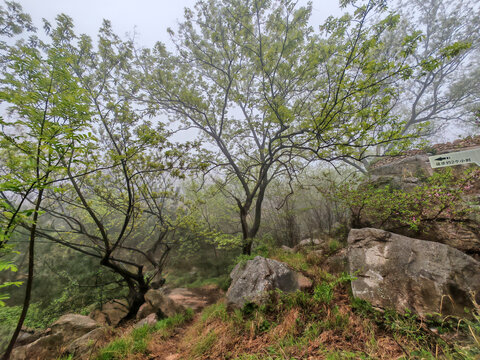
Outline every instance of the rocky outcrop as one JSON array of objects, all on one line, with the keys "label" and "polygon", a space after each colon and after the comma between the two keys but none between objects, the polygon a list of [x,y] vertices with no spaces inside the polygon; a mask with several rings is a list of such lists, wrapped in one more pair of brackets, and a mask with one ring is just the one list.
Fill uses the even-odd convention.
[{"label": "rocky outcrop", "polygon": [[66,314],[59,318],[44,335],[37,340],[26,345],[17,347],[12,351],[11,360],[38,360],[55,359],[60,355],[61,347],[67,346],[75,340],[100,327],[98,323],[89,317],[76,314]]},{"label": "rocky outcrop", "polygon": [[100,327],[102,328],[97,328],[91,331],[76,339],[67,346],[65,353],[74,355],[74,359],[90,359],[93,352],[105,343],[105,339],[108,338],[109,332],[108,328]]},{"label": "rocky outcrop", "polygon": [[[400,228],[393,217],[391,221],[379,221],[374,217],[364,213],[359,225],[371,227],[381,227],[386,230],[392,230],[403,235],[430,241],[439,242],[453,247],[469,255],[475,255],[480,259],[480,180],[476,179],[465,192],[462,201],[457,205],[470,209],[471,213],[467,216],[452,218],[443,215],[435,216],[435,221],[429,222],[428,227],[413,231],[407,226]],[[369,182],[379,187],[388,186],[394,189],[400,189],[408,192],[421,185],[425,185],[425,179],[433,175],[435,170],[431,168],[427,154],[416,154],[414,155],[383,159],[382,166],[377,165],[369,170],[370,178]],[[451,167],[455,176],[460,177],[467,167],[477,165],[459,165]],[[467,148],[455,148],[455,152],[465,150]],[[480,142],[480,136],[474,140]]]},{"label": "rocky outcrop", "polygon": [[[234,307],[243,307],[246,303],[251,302],[259,304],[264,301],[266,293],[271,290],[279,289],[285,292],[293,292],[300,289],[299,274],[292,270],[285,264],[278,261],[257,256],[252,260],[238,264],[233,270],[230,275],[232,283],[228,290],[226,295],[228,304]],[[302,279],[303,286],[309,286]]]},{"label": "rocky outcrop", "polygon": [[99,309],[94,310],[90,315],[91,318],[98,322],[102,324],[113,326],[118,325],[123,318],[127,315],[128,311],[128,302],[124,299],[116,299],[110,301],[106,303]]},{"label": "rocky outcrop", "polygon": [[353,296],[369,301],[372,305],[382,308],[393,308],[401,312],[408,308],[422,316],[431,313],[439,313],[446,315],[467,316],[463,308],[473,308],[471,294],[476,294],[476,302],[480,301],[480,263],[471,257],[449,246],[439,243],[410,238],[381,230],[369,228],[351,230],[348,239],[348,264],[351,275],[358,277],[352,283]]}]

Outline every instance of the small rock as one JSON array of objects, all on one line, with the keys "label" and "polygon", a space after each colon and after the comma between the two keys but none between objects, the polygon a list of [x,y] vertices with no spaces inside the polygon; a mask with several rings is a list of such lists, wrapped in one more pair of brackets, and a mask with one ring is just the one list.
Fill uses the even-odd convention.
[{"label": "small rock", "polygon": [[294,253],[295,251],[294,249],[289,247],[285,245],[283,245],[282,244],[281,249],[288,253]]},{"label": "small rock", "polygon": [[301,274],[300,273],[297,279],[299,286],[300,290],[304,291],[312,288],[313,284],[312,280],[311,280],[303,275]]},{"label": "small rock", "polygon": [[152,313],[134,325],[134,328],[138,328],[142,327],[146,325],[154,325],[157,323],[158,319],[157,315],[154,313]]}]

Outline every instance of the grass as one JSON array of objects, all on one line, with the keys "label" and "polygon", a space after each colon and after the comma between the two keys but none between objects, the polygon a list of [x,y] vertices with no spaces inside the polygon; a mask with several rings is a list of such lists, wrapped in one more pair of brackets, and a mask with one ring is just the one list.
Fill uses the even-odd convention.
[{"label": "grass", "polygon": [[105,347],[100,350],[96,358],[98,360],[121,360],[126,358],[131,355],[148,353],[148,343],[153,335],[165,338],[171,336],[175,328],[189,321],[193,318],[193,311],[189,309],[184,313],[175,314],[175,316],[160,320],[154,325],[145,325],[139,328],[134,329],[127,335],[121,338],[113,340]]},{"label": "grass", "polygon": [[[349,283],[354,278],[347,274],[335,275],[325,273],[317,263],[307,261],[307,255],[282,253],[274,250],[274,257],[307,274],[314,280],[314,287],[306,292],[298,291],[287,294],[280,291],[271,291],[262,305],[248,304],[241,309],[229,309],[224,302],[219,302],[204,309],[196,322],[186,329],[178,345],[184,359],[225,359],[231,360],[306,359],[310,357],[330,360],[351,359],[417,359],[480,360],[480,305],[471,315],[469,319],[447,319],[436,316],[423,319],[408,311],[403,314],[388,310],[381,312],[375,309],[367,302],[352,297]],[[170,336],[171,330],[183,323],[183,319],[175,317],[160,321],[154,327],[138,329],[127,337],[111,344],[110,351],[116,351],[118,357],[106,357],[99,360],[122,359],[134,353],[146,354],[149,337],[155,334],[166,339]]]},{"label": "grass", "polygon": [[[271,292],[263,305],[248,304],[243,309],[229,310],[224,303],[218,303],[204,309],[197,323],[190,328],[182,346],[183,354],[187,354],[187,358],[243,360],[270,359],[306,359],[310,357],[333,360],[340,359],[431,359],[472,360],[480,358],[480,321],[474,317],[470,320],[463,319],[458,326],[459,339],[470,334],[469,342],[464,343],[441,339],[446,334],[445,339],[456,336],[458,320],[452,321],[440,318],[422,319],[412,313],[399,314],[393,311],[378,312],[369,303],[352,297],[349,282],[355,278],[347,274],[335,275],[325,273],[317,263],[307,261],[308,254],[292,254],[275,250],[270,253],[270,257],[286,262],[295,269],[301,271],[314,280],[314,287],[308,292],[299,291],[288,294],[278,291]],[[438,335],[433,334],[431,329],[437,331]]]}]

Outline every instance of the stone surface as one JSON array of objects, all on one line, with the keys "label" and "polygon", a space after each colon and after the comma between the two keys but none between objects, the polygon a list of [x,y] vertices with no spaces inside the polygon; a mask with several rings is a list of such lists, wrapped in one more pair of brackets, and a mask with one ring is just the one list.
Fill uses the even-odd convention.
[{"label": "stone surface", "polygon": [[295,251],[294,249],[289,247],[285,245],[283,245],[282,244],[281,249],[288,253],[294,253]]},{"label": "stone surface", "polygon": [[352,282],[353,295],[368,301],[373,305],[382,308],[393,308],[401,312],[407,308],[422,316],[431,313],[439,313],[446,315],[466,316],[464,308],[472,308],[471,292],[476,293],[476,302],[480,301],[480,262],[452,247],[439,243],[410,238],[381,230],[369,228],[351,230],[348,239],[348,262],[350,273],[358,278]]},{"label": "stone surface", "polygon": [[299,274],[297,278],[299,289],[303,291],[308,290],[312,288],[313,284],[312,280],[301,274]]},{"label": "stone surface", "polygon": [[134,328],[139,328],[146,325],[154,325],[157,323],[158,319],[157,315],[155,313],[151,313],[151,314],[147,316],[134,325]]},{"label": "stone surface", "polygon": [[[366,227],[381,227],[386,230],[395,229],[394,231],[406,236],[442,243],[453,247],[469,255],[480,257],[480,210],[480,178],[472,178],[469,189],[464,191],[464,204],[472,209],[471,213],[464,217],[458,217],[452,220],[447,216],[440,214],[435,222],[429,223],[429,228],[414,232],[407,227],[399,228],[397,223],[387,221],[380,224],[375,218],[362,215],[361,224]],[[417,154],[398,158],[391,158],[388,163],[370,169],[371,182],[380,188],[387,185],[393,188],[410,191],[420,185],[424,185],[426,179],[436,171],[432,169],[426,154]],[[454,176],[460,177],[467,168],[474,165],[451,166]],[[474,142],[478,144],[480,137],[477,137]],[[454,151],[466,150],[458,148]]]},{"label": "stone surface", "polygon": [[323,242],[319,239],[312,239],[308,238],[301,241],[294,247],[295,252],[297,252],[301,250],[307,249],[312,250],[310,249],[315,249],[321,246]]},{"label": "stone surface", "polygon": [[58,358],[59,352],[59,346],[61,346],[63,342],[63,337],[59,334],[51,334],[42,337],[35,341],[27,345],[14,348],[11,355],[10,360],[53,360]]},{"label": "stone surface", "polygon": [[102,345],[103,345],[108,334],[108,329],[101,327],[103,328],[97,328],[87,333],[71,342],[67,347],[66,352],[68,354],[73,354],[75,359],[87,359],[91,358],[93,351],[97,349]]},{"label": "stone surface", "polygon": [[233,270],[230,275],[232,283],[227,292],[227,301],[230,306],[241,307],[248,302],[262,303],[265,293],[271,290],[279,289],[285,292],[293,292],[299,289],[298,274],[290,269],[286,264],[278,261],[257,256],[252,260],[238,264]]},{"label": "stone surface", "polygon": [[[87,316],[75,314],[67,314],[62,316],[56,321],[52,325],[50,330],[47,330],[42,337],[32,343],[22,346],[18,346],[13,350],[11,360],[36,360],[55,359],[59,356],[62,349],[72,344],[77,343],[77,347],[83,342],[79,340],[86,334],[93,334],[94,331],[99,334],[100,326],[96,321]],[[87,339],[83,343],[86,347]]]},{"label": "stone surface", "polygon": [[333,274],[339,274],[344,272],[348,272],[348,256],[347,249],[343,248],[336,253],[330,256],[325,260],[323,264],[326,271]]},{"label": "stone surface", "polygon": [[150,289],[145,295],[145,299],[146,303],[150,305],[154,309],[156,313],[165,317],[169,317],[173,316],[178,313],[184,311],[185,309],[184,307],[176,303],[171,299],[167,296],[165,294],[162,290]]},{"label": "stone surface", "polygon": [[74,340],[99,327],[98,323],[89,317],[76,314],[66,314],[61,317],[51,326],[51,330],[37,340],[26,345],[15,348],[10,359],[19,360],[39,360],[56,359],[62,347],[68,344]]},{"label": "stone surface", "polygon": [[128,313],[128,302],[124,299],[116,299],[103,304],[102,309],[98,309],[91,313],[89,316],[99,323],[112,326],[116,326]]},{"label": "stone surface", "polygon": [[15,344],[15,346],[22,346],[33,342],[40,338],[43,334],[43,332],[41,331],[37,331],[33,329],[22,329],[19,335]]},{"label": "stone surface", "polygon": [[61,317],[51,325],[51,333],[54,335],[60,335],[65,342],[83,335],[91,331],[100,326],[97,322],[90,318],[90,317],[77,314],[66,314]]},{"label": "stone surface", "polygon": [[138,311],[136,315],[136,320],[138,321],[145,318],[146,317],[151,314],[156,312],[156,310],[153,306],[146,302],[143,304],[142,304]]}]

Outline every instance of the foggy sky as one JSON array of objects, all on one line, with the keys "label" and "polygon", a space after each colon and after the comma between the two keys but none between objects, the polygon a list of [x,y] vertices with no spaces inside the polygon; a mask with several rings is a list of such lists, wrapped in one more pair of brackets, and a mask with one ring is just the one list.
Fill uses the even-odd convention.
[{"label": "foggy sky", "polygon": [[[42,28],[42,17],[53,23],[57,14],[64,13],[73,18],[77,34],[84,33],[94,37],[102,23],[103,19],[111,20],[115,33],[121,35],[137,33],[137,43],[143,46],[151,47],[157,40],[169,44],[169,37],[165,31],[169,27],[175,30],[177,22],[183,19],[183,8],[188,7],[194,8],[195,0],[139,0],[135,1],[119,0],[19,0],[24,10],[32,16],[35,26]],[[338,16],[344,12],[339,9],[337,0],[314,0],[311,24],[316,27],[322,23],[330,15]],[[299,5],[306,5],[308,0],[299,0]]]}]

